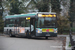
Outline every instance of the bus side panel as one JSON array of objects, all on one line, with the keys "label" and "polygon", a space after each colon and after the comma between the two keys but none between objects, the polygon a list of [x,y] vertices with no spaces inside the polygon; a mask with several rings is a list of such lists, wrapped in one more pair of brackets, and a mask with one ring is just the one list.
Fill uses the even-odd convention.
[{"label": "bus side panel", "polygon": [[11,30],[13,34],[14,32],[14,27],[4,27],[4,34],[9,34],[10,29]]},{"label": "bus side panel", "polygon": [[[9,34],[10,29],[11,30],[13,35],[21,35],[26,36],[26,31],[28,30],[30,33],[30,27],[4,27],[4,34]],[[24,29],[24,30],[23,31],[23,29]]]},{"label": "bus side panel", "polygon": [[[18,29],[15,27],[15,34],[21,36],[26,36],[27,29],[30,33],[30,27],[18,27]],[[19,31],[16,32],[17,29]]]}]

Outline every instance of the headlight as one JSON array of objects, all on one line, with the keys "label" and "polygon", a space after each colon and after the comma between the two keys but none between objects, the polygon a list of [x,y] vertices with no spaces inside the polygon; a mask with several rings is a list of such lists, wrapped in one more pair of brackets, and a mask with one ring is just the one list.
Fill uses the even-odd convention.
[{"label": "headlight", "polygon": [[56,32],[57,34],[57,31]]},{"label": "headlight", "polygon": [[39,33],[40,33],[39,29],[38,32]]},{"label": "headlight", "polygon": [[39,33],[42,33],[42,29],[39,29],[35,32]]},{"label": "headlight", "polygon": [[54,33],[57,33],[57,30],[54,30]]}]

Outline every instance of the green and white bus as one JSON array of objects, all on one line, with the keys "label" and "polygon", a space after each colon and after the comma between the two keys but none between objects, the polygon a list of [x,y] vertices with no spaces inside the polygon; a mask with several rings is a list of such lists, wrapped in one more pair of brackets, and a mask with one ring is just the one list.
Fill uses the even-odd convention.
[{"label": "green and white bus", "polygon": [[29,37],[27,38],[34,37],[46,37],[47,40],[49,36],[50,37],[57,37],[58,30],[57,29],[57,17],[56,13],[52,12],[51,13],[49,12],[39,12],[35,13],[31,13],[23,14],[14,15],[10,15],[5,17],[4,29],[4,33],[7,34],[9,34],[10,37],[18,35],[25,36]]}]

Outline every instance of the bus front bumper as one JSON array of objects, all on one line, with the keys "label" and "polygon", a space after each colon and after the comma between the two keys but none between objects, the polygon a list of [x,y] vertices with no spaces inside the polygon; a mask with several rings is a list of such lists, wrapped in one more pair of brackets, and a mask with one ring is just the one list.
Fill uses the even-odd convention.
[{"label": "bus front bumper", "polygon": [[47,33],[36,33],[36,36],[39,37],[57,37],[57,33],[53,33],[49,32]]}]

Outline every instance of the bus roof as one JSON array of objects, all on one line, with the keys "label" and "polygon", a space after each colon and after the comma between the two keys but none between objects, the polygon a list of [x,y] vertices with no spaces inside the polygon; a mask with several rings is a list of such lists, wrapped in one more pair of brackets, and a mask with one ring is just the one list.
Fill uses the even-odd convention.
[{"label": "bus roof", "polygon": [[11,18],[15,18],[26,17],[32,17],[36,15],[36,13],[30,13],[32,14],[28,13],[30,14],[23,14],[13,15],[9,15],[4,18],[8,19]]},{"label": "bus roof", "polygon": [[15,18],[26,17],[34,17],[38,14],[57,14],[54,12],[49,13],[51,12],[36,12],[38,13],[34,13],[22,14],[10,15],[9,15],[5,17],[6,19]]}]

